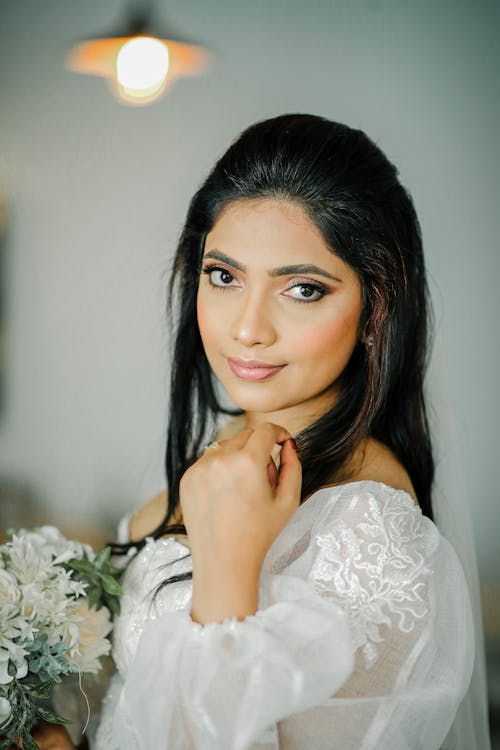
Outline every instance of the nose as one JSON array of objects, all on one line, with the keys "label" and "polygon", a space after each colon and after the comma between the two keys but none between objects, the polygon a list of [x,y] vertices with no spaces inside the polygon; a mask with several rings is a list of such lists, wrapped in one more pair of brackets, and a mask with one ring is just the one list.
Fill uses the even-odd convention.
[{"label": "nose", "polygon": [[269,346],[273,344],[278,336],[269,310],[262,295],[256,294],[247,294],[242,296],[237,303],[230,329],[230,334],[234,340],[247,347],[251,347],[256,345]]}]

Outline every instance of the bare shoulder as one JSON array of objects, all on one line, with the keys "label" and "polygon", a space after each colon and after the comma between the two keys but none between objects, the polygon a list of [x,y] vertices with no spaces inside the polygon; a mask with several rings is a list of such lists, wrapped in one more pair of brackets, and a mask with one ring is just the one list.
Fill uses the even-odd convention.
[{"label": "bare shoulder", "polygon": [[353,474],[348,481],[357,481],[368,480],[380,482],[397,489],[403,490],[409,494],[417,505],[419,504],[416,493],[408,473],[397,457],[386,445],[374,438],[369,437],[357,449],[352,461]]},{"label": "bare shoulder", "polygon": [[138,541],[156,529],[166,515],[168,503],[167,494],[167,490],[163,490],[154,496],[140,507],[133,516],[130,522],[130,541]]}]

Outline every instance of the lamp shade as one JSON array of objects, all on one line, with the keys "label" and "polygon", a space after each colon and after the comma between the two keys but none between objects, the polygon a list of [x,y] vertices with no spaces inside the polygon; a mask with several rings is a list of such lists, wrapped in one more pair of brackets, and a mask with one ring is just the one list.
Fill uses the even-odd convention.
[{"label": "lamp shade", "polygon": [[199,45],[187,43],[173,39],[171,35],[160,35],[153,30],[148,18],[142,13],[132,16],[125,30],[121,33],[84,40],[77,43],[72,47],[66,58],[66,68],[73,72],[99,76],[107,79],[113,92],[121,101],[131,104],[146,104],[159,98],[177,77],[196,76],[204,72],[210,64],[211,56],[205,48]]}]

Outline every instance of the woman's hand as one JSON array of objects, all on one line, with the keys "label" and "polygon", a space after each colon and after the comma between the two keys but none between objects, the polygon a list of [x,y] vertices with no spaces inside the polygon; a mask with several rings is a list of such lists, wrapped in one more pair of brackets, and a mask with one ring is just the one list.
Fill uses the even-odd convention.
[{"label": "woman's hand", "polygon": [[[292,443],[293,437],[286,429],[271,423],[263,423],[255,429],[247,428],[231,439],[221,441],[221,447],[208,450],[185,472],[180,482],[180,501],[184,522],[189,538],[194,570],[216,574],[229,569],[238,575],[258,577],[267,550],[299,506],[302,477],[301,465]],[[280,468],[277,472],[271,453],[276,444],[281,445]]]}]

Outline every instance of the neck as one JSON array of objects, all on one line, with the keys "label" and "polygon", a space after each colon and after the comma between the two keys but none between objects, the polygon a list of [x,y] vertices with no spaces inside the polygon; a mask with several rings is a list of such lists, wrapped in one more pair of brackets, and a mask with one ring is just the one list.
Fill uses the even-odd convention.
[{"label": "neck", "polygon": [[329,390],[309,402],[307,402],[274,412],[268,412],[246,411],[242,417],[244,420],[244,425],[240,428],[249,427],[254,429],[259,425],[265,422],[271,422],[285,428],[294,436],[306,429],[334,406],[337,397]]}]

